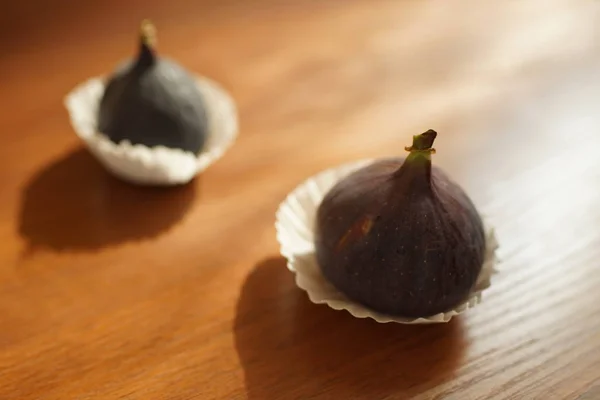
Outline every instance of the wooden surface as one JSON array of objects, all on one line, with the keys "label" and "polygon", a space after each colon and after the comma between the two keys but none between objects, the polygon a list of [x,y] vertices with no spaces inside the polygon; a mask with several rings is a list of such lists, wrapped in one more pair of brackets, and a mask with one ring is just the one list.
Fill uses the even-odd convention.
[{"label": "wooden surface", "polygon": [[[480,400],[600,398],[600,2],[582,0],[484,1],[169,1],[56,1],[34,7],[28,2],[15,2],[2,13],[0,28],[0,136],[0,400],[55,399],[253,399],[437,399]],[[439,132],[435,162],[460,181],[498,229],[503,264],[481,306],[444,326],[380,325],[312,304],[296,286],[279,253],[273,225],[275,209],[288,192],[305,178],[321,170],[354,159],[402,154],[412,135],[431,127]],[[220,81],[239,102],[241,138],[225,157],[189,186],[168,191],[133,188],[108,176],[75,138],[62,103],[64,95],[82,79],[106,72],[132,51],[138,22],[148,15],[159,27],[159,48],[191,69]]]}]

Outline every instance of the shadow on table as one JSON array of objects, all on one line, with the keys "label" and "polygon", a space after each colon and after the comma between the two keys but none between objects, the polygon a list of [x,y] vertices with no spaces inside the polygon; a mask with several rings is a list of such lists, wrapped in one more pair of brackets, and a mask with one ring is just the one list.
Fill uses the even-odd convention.
[{"label": "shadow on table", "polygon": [[19,233],[28,243],[27,253],[35,250],[40,247],[47,247],[56,250],[93,250],[127,241],[134,241],[156,237],[174,225],[182,218],[193,203],[196,193],[196,181],[184,186],[168,188],[138,187],[121,181],[108,174],[86,149],[78,149],[44,167],[26,185],[23,191],[19,221]]},{"label": "shadow on table", "polygon": [[369,319],[358,319],[343,311],[335,311],[324,305],[311,304],[306,294],[295,286],[292,275],[287,269],[283,258],[272,258],[259,263],[246,279],[238,303],[234,329],[237,350],[244,370],[248,399],[265,400],[286,398],[361,399],[377,399],[392,395],[396,398],[405,398],[425,391],[452,378],[455,369],[460,362],[465,348],[461,319],[455,319],[448,324],[411,326],[395,324],[379,324]]}]

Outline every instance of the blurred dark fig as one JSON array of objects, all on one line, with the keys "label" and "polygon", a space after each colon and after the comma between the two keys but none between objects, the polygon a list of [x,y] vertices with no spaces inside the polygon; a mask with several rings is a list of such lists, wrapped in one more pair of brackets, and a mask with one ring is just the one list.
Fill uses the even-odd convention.
[{"label": "blurred dark fig", "polygon": [[117,144],[124,140],[150,147],[159,146],[183,150],[197,154],[203,149],[206,140],[208,125],[204,99],[197,87],[194,77],[176,62],[158,56],[155,49],[156,39],[156,30],[149,21],[143,21],[141,26],[139,52],[136,59],[128,60],[120,65],[109,80],[99,107],[99,131],[108,136],[109,139]]},{"label": "blurred dark fig", "polygon": [[431,130],[414,137],[412,146],[405,148],[409,153],[408,157],[379,160],[351,174],[337,183],[325,196],[317,211],[315,244],[317,260],[326,279],[349,298],[375,311],[405,318],[426,317],[451,310],[467,299],[475,285],[484,261],[485,247],[485,235],[483,223],[472,202],[462,189],[437,167],[432,167],[431,156],[435,151],[432,146],[437,134]]}]

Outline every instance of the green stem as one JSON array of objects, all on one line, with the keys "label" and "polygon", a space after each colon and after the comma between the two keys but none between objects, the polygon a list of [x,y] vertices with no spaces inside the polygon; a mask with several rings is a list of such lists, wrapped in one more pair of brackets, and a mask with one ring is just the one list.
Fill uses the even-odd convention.
[{"label": "green stem", "polygon": [[156,28],[150,20],[146,19],[141,22],[139,35],[140,44],[140,48],[136,68],[137,71],[143,71],[150,66],[153,65],[156,59],[155,48],[157,40],[156,37]]},{"label": "green stem", "polygon": [[431,154],[435,154],[435,149],[432,147],[438,133],[431,129],[421,134],[413,136],[413,145],[404,149],[410,153],[401,166],[394,174],[395,179],[399,179],[415,188],[418,187],[425,188],[430,187],[431,171],[432,166],[431,159]]},{"label": "green stem", "polygon": [[153,50],[155,48],[157,40],[156,33],[156,29],[153,23],[150,20],[146,19],[141,22],[140,28],[140,40],[142,45],[148,48]]},{"label": "green stem", "polygon": [[411,152],[423,152],[431,154],[435,154],[435,150],[432,146],[437,136],[437,132],[431,129],[419,135],[413,136],[413,142],[411,147],[405,147],[405,150]]}]

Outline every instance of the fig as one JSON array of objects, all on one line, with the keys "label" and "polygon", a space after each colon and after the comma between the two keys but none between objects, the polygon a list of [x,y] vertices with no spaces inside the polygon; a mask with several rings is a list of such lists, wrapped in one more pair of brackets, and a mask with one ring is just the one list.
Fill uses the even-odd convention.
[{"label": "fig", "polygon": [[431,156],[436,151],[432,146],[437,134],[433,129],[414,137],[412,146],[405,148],[409,153],[407,157],[379,159],[343,178],[328,191],[318,208],[315,223],[315,246],[317,262],[325,278],[348,298],[378,312],[400,317],[413,318],[426,317],[451,310],[466,300],[474,288],[484,261],[486,242],[483,222],[473,203],[460,186],[449,178],[443,170],[432,165]]},{"label": "fig", "polygon": [[139,51],[136,58],[122,62],[109,78],[99,106],[98,129],[113,142],[118,144],[126,140],[134,144],[140,144],[148,147],[163,146],[197,154],[203,149],[207,137],[208,123],[204,97],[198,89],[194,77],[184,68],[173,60],[158,56],[156,49],[156,29],[150,21],[144,20],[141,25],[139,44]]}]

